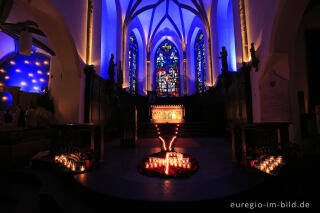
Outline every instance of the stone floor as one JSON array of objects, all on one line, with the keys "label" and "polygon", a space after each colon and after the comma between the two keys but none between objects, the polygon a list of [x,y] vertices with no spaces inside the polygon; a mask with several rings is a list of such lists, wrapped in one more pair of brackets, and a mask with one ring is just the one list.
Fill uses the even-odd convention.
[{"label": "stone floor", "polygon": [[248,190],[262,182],[264,176],[259,173],[248,171],[231,163],[231,143],[229,140],[216,138],[179,138],[176,143],[175,151],[190,154],[197,159],[200,167],[198,171],[191,177],[184,179],[167,179],[152,177],[148,177],[138,173],[137,168],[138,162],[146,155],[160,151],[159,143],[157,139],[140,139],[135,149],[121,149],[119,139],[105,145],[105,162],[97,169],[92,172],[85,174],[75,175],[75,180],[89,189],[108,196],[117,197],[127,199],[149,201],[194,201],[214,199],[232,195]]},{"label": "stone floor", "polygon": [[[119,148],[119,141],[106,142],[106,160],[104,165],[95,173],[75,177],[83,182],[92,185],[87,187],[77,182],[72,176],[59,173],[51,168],[35,169],[29,168],[27,159],[24,165],[5,171],[0,171],[0,212],[9,213],[31,212],[36,213],[83,213],[120,212],[129,210],[133,211],[146,212],[157,210],[163,210],[167,212],[177,211],[192,210],[199,212],[216,211],[217,209],[230,210],[230,203],[235,202],[300,201],[309,202],[312,209],[319,209],[320,173],[320,160],[319,155],[305,155],[302,159],[287,165],[287,166],[278,177],[269,176],[259,175],[235,166],[230,163],[230,141],[222,139],[185,139],[177,143],[177,149],[185,151],[197,158],[200,165],[200,171],[190,178],[185,180],[167,180],[147,177],[139,175],[136,171],[136,164],[142,156],[151,152],[159,151],[158,145],[151,140],[141,140],[136,149],[123,150]],[[95,177],[100,177],[95,185],[91,180]],[[264,181],[256,185],[260,180],[260,176],[264,177]],[[177,202],[164,202],[175,198]],[[205,196],[215,198],[202,200]],[[148,196],[146,200],[141,200],[143,196]],[[127,160],[123,159],[122,155],[127,156]],[[114,158],[120,161],[110,161]],[[114,185],[109,180],[115,180]],[[189,200],[184,203],[181,200]]]}]

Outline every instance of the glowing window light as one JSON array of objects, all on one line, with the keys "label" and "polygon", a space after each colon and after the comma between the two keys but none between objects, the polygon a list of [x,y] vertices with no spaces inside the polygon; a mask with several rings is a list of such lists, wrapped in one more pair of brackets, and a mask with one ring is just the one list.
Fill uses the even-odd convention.
[{"label": "glowing window light", "polygon": [[14,70],[18,73],[20,73],[22,71],[19,69]]},{"label": "glowing window light", "polygon": [[40,82],[44,82],[46,81],[42,78],[40,78]]},{"label": "glowing window light", "polygon": [[0,99],[2,99],[2,101],[7,101],[8,99],[8,97],[4,96]]},{"label": "glowing window light", "polygon": [[3,86],[3,83],[0,82],[0,86]]},{"label": "glowing window light", "polygon": [[35,86],[34,85],[33,89],[38,90],[39,90],[39,87]]},{"label": "glowing window light", "polygon": [[32,82],[33,83],[37,83],[37,80],[33,79]]},{"label": "glowing window light", "polygon": [[28,84],[24,81],[23,81],[19,84],[22,86],[26,86]]},{"label": "glowing window light", "polygon": [[47,72],[48,77],[50,74],[50,72]]},{"label": "glowing window light", "polygon": [[5,70],[4,69],[0,69],[0,70],[1,73],[5,73]]},{"label": "glowing window light", "polygon": [[12,65],[16,65],[15,61],[11,60],[10,63]]},{"label": "glowing window light", "polygon": [[39,74],[43,74],[41,70],[38,70],[37,73]]},{"label": "glowing window light", "polygon": [[11,78],[8,76],[3,77],[7,80]]},{"label": "glowing window light", "polygon": [[28,73],[29,78],[30,77],[31,77],[35,76],[31,73]]},{"label": "glowing window light", "polygon": [[128,62],[129,76],[129,92],[133,94],[136,94],[137,90],[137,71],[138,53],[138,46],[136,38],[134,34],[132,33],[131,32],[129,39],[129,58]]},{"label": "glowing window light", "polygon": [[180,81],[179,75],[180,71],[179,66],[179,54],[177,48],[168,40],[166,40],[161,43],[157,49],[155,57],[155,87],[158,96],[165,97],[171,96],[178,97],[180,90],[180,85],[179,81]]},{"label": "glowing window light", "polygon": [[205,85],[206,61],[206,56],[205,52],[206,48],[205,46],[204,35],[202,31],[199,31],[197,36],[196,39],[194,47],[195,53],[194,51],[195,56],[196,76],[197,80],[196,84],[197,92],[200,93],[204,91],[205,89]]},{"label": "glowing window light", "polygon": [[41,65],[40,62],[36,61],[35,64],[36,66],[40,66]]},{"label": "glowing window light", "polygon": [[46,59],[43,63],[46,65],[50,64],[49,63]]},{"label": "glowing window light", "polygon": [[29,64],[31,63],[27,60],[25,60],[24,62],[25,64]]}]

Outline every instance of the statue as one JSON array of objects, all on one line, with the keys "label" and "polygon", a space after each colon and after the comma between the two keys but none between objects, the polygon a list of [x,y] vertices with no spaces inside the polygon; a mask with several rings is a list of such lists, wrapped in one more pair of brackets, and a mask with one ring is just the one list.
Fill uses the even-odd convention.
[{"label": "statue", "polygon": [[112,83],[114,83],[115,71],[115,67],[118,65],[114,63],[114,56],[115,55],[111,54],[111,58],[109,62],[109,66],[108,71],[109,79],[110,79]]},{"label": "statue", "polygon": [[256,68],[255,72],[256,71],[257,73],[258,69],[259,60],[256,56],[256,51],[254,45],[254,44],[252,41],[250,50],[251,56],[251,60],[252,66]]},{"label": "statue", "polygon": [[222,65],[222,70],[221,68],[222,74],[229,72],[228,71],[228,67],[227,56],[228,56],[225,46],[224,47],[223,45],[222,50],[220,53],[221,56],[217,58],[221,59]]}]

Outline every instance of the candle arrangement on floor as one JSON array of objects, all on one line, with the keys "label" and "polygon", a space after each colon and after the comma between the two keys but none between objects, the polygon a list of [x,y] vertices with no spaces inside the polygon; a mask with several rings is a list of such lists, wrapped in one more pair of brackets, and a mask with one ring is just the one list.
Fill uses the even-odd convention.
[{"label": "candle arrangement on floor", "polygon": [[81,152],[77,152],[69,154],[65,154],[55,155],[54,158],[54,163],[60,167],[58,168],[60,168],[67,172],[79,173],[86,172],[93,167],[93,159],[90,159],[89,156],[92,156],[92,153],[89,151],[82,153]]},{"label": "candle arrangement on floor", "polygon": [[[175,126],[169,126],[165,124],[160,125],[156,124],[153,126],[156,128],[158,136],[161,146],[161,152],[155,153],[148,156],[143,159],[139,164],[138,168],[139,172],[145,175],[150,176],[161,177],[182,178],[189,177],[197,171],[199,167],[197,161],[190,155],[184,153],[174,152],[174,144],[178,138],[180,124],[176,124]],[[167,137],[169,140],[164,139],[164,138],[161,134],[160,128],[165,129],[171,129],[171,137]]]},{"label": "candle arrangement on floor", "polygon": [[283,166],[285,165],[282,156],[276,156],[278,157],[272,156],[268,156],[266,157],[259,161],[259,160],[252,161],[251,165],[261,171],[271,175],[278,175],[279,169]]}]

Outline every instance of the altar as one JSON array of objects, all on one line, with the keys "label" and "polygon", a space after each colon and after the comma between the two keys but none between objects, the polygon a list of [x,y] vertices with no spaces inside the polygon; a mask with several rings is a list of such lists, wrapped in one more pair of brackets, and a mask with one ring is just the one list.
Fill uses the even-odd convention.
[{"label": "altar", "polygon": [[185,114],[183,105],[150,105],[151,122],[156,130],[157,134],[157,142],[159,142],[161,148],[161,152],[153,153],[143,158],[140,162],[138,166],[138,170],[141,174],[149,176],[162,177],[181,178],[185,178],[190,176],[194,174],[199,168],[197,160],[190,155],[189,154],[176,152],[174,149],[174,145],[179,135],[179,129],[184,121]]}]

